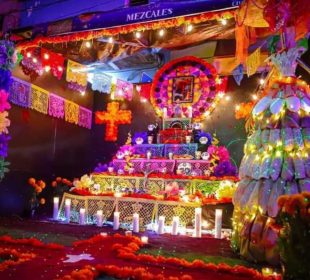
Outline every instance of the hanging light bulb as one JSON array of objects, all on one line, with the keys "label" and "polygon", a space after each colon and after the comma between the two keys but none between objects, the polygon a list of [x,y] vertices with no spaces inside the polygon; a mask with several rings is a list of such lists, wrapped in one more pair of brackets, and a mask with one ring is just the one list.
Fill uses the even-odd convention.
[{"label": "hanging light bulb", "polygon": [[48,60],[49,58],[49,54],[47,53],[44,54],[44,59]]},{"label": "hanging light bulb", "polygon": [[51,68],[48,64],[46,67],[45,65],[45,69],[44,67],[45,72],[49,72]]},{"label": "hanging light bulb", "polygon": [[112,44],[114,40],[113,41],[113,37],[109,37],[108,39],[108,43]]},{"label": "hanging light bulb", "polygon": [[160,29],[159,32],[159,36],[162,37],[164,36],[165,32],[165,30],[164,29]]},{"label": "hanging light bulb", "polygon": [[139,93],[141,90],[141,85],[136,85],[136,89]]},{"label": "hanging light bulb", "polygon": [[81,96],[84,96],[86,92],[84,91],[82,91],[81,94]]},{"label": "hanging light bulb", "polygon": [[29,52],[27,52],[26,55],[29,59],[31,57],[31,53]]},{"label": "hanging light bulb", "polygon": [[192,24],[188,24],[186,29],[187,33],[191,32],[193,29],[193,25]]},{"label": "hanging light bulb", "polygon": [[91,42],[88,41],[87,40],[85,44],[86,48],[91,48]]},{"label": "hanging light bulb", "polygon": [[33,57],[35,58],[32,59],[33,63],[37,63],[38,62],[37,58]]},{"label": "hanging light bulb", "polygon": [[259,81],[260,85],[264,85],[265,81],[265,80],[261,78]]},{"label": "hanging light bulb", "polygon": [[141,32],[138,31],[135,33],[135,37],[138,39],[140,39],[142,35]]},{"label": "hanging light bulb", "polygon": [[221,23],[223,26],[227,25],[227,19],[223,18],[221,19]]},{"label": "hanging light bulb", "polygon": [[220,99],[223,98],[224,94],[224,92],[220,91],[218,94],[218,96]]},{"label": "hanging light bulb", "polygon": [[240,110],[240,105],[238,103],[235,107],[236,110]]},{"label": "hanging light bulb", "polygon": [[231,99],[232,98],[228,95],[226,95],[225,99],[226,101],[230,101]]},{"label": "hanging light bulb", "polygon": [[63,71],[63,68],[61,66],[59,66],[57,67],[58,71],[61,71],[59,72]]}]

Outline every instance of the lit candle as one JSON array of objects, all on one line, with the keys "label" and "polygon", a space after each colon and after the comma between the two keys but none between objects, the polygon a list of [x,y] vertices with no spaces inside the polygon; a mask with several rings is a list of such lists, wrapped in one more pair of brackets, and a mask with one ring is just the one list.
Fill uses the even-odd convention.
[{"label": "lit candle", "polygon": [[151,159],[152,154],[151,151],[147,151],[146,155],[148,160]]},{"label": "lit candle", "polygon": [[167,108],[163,108],[163,118],[167,118]]},{"label": "lit candle", "polygon": [[103,212],[102,210],[98,210],[96,215],[97,219],[97,226],[100,227],[102,226],[103,222]]},{"label": "lit candle", "polygon": [[178,233],[179,222],[179,218],[178,216],[174,216],[173,218],[172,225],[172,229],[171,234],[173,235],[177,235]]},{"label": "lit candle", "polygon": [[114,195],[114,197],[118,198],[122,197],[122,193],[116,192]]},{"label": "lit candle", "polygon": [[71,208],[71,201],[70,199],[66,199],[65,202],[65,219],[66,223],[69,223],[70,222]]},{"label": "lit candle", "polygon": [[215,212],[215,238],[221,238],[222,221],[222,209],[216,209]]},{"label": "lit candle", "polygon": [[128,230],[129,231],[125,231],[125,236],[132,236],[132,231]]},{"label": "lit candle", "polygon": [[120,213],[118,212],[114,212],[113,228],[113,230],[118,230],[119,228],[120,222],[119,224]]},{"label": "lit candle", "polygon": [[186,138],[186,142],[187,144],[191,143],[191,135],[186,135],[185,138]]},{"label": "lit candle", "polygon": [[153,142],[153,136],[148,136],[148,144],[152,144]]},{"label": "lit candle", "polygon": [[263,266],[262,271],[263,276],[269,276],[273,274],[273,269],[269,267],[264,267]]},{"label": "lit candle", "polygon": [[148,237],[147,236],[143,236],[141,237],[141,241],[143,244],[147,244],[148,242]]},{"label": "lit candle", "polygon": [[58,219],[59,205],[59,197],[54,197],[53,200],[53,219],[56,220]]},{"label": "lit candle", "polygon": [[84,225],[85,225],[85,209],[83,208],[80,209],[79,220],[79,224]]},{"label": "lit candle", "polygon": [[134,213],[133,216],[133,232],[138,233],[139,231],[139,215],[138,213]]},{"label": "lit candle", "polygon": [[195,237],[201,237],[201,232],[202,222],[201,224],[202,218],[202,209],[200,208],[195,208]]},{"label": "lit candle", "polygon": [[187,111],[188,113],[188,118],[192,118],[192,108],[193,107],[189,106]]},{"label": "lit candle", "polygon": [[164,234],[165,221],[165,217],[164,216],[160,216],[158,220],[158,228],[157,233],[160,234]]},{"label": "lit candle", "polygon": [[172,160],[173,158],[173,154],[174,153],[170,152],[168,154],[169,159]]}]

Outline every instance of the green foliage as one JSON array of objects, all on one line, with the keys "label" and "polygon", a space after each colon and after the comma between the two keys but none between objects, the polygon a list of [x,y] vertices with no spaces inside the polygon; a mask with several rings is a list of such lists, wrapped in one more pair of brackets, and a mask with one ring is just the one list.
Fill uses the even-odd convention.
[{"label": "green foliage", "polygon": [[280,219],[284,227],[281,231],[280,236],[278,243],[281,259],[283,263],[284,269],[284,279],[292,279],[297,280],[306,279],[310,279],[309,258],[310,260],[310,220],[309,216],[301,216],[299,211],[296,211],[295,215],[291,215],[287,213],[281,213]]}]

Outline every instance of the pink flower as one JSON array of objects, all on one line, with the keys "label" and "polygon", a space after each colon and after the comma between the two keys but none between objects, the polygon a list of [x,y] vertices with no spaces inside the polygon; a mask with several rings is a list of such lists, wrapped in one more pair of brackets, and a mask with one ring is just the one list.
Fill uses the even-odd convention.
[{"label": "pink flower", "polygon": [[1,113],[5,111],[6,110],[10,109],[11,107],[7,100],[8,98],[8,93],[4,90],[0,90],[0,111]]},{"label": "pink flower", "polygon": [[220,161],[229,161],[230,157],[228,150],[225,148],[227,147],[221,146],[217,148],[219,149],[218,150],[217,152],[220,159]]},{"label": "pink flower", "polygon": [[212,155],[217,153],[217,149],[219,149],[215,146],[211,145],[212,146],[209,146],[207,151],[212,157]]}]

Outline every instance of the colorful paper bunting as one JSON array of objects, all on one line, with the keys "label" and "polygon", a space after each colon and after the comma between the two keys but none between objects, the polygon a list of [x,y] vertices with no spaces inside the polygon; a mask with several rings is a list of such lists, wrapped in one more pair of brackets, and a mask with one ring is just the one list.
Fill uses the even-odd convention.
[{"label": "colorful paper bunting", "polygon": [[114,96],[114,98],[117,99],[124,100],[122,99],[132,100],[133,92],[133,84],[129,83],[129,82],[118,79],[117,78],[115,91]]},{"label": "colorful paper bunting", "polygon": [[253,53],[248,56],[246,62],[247,72],[247,76],[249,77],[254,74],[255,74],[257,70],[260,65],[260,48],[257,48]]},{"label": "colorful paper bunting", "polygon": [[242,80],[244,75],[243,72],[243,65],[241,64],[239,64],[233,71],[232,73],[235,80],[238,85],[240,86]]},{"label": "colorful paper bunting", "polygon": [[46,114],[48,113],[48,103],[49,95],[48,91],[34,85],[31,85],[31,93],[32,91],[31,98],[31,108],[41,113]]},{"label": "colorful paper bunting", "polygon": [[88,109],[78,105],[71,101],[65,99],[53,93],[49,93],[49,92],[35,85],[30,84],[15,77],[12,78],[12,83],[10,87],[10,91],[9,98],[12,103],[25,108],[30,108],[42,113],[50,115],[50,116],[63,119],[63,117],[67,121],[89,129],[91,128],[92,122],[92,111]]},{"label": "colorful paper bunting", "polygon": [[81,107],[79,107],[79,126],[80,126],[91,129],[92,117],[92,111],[88,109]]},{"label": "colorful paper bunting", "polygon": [[103,73],[95,73],[92,80],[93,80],[92,85],[92,90],[96,90],[103,93],[109,93],[111,92],[112,78],[112,77]]},{"label": "colorful paper bunting", "polygon": [[31,84],[30,84],[19,79],[14,77],[12,77],[12,83],[10,87],[10,92],[9,99],[12,103],[22,107],[29,108],[31,105]]},{"label": "colorful paper bunting", "polygon": [[68,60],[67,67],[66,81],[70,83],[68,84],[72,84],[68,86],[72,89],[79,89],[77,90],[82,91],[86,90],[87,82],[87,72],[83,70],[85,70],[85,66],[76,62],[72,61],[73,60]]},{"label": "colorful paper bunting", "polygon": [[79,106],[75,103],[71,101],[67,100],[65,100],[65,119],[66,121],[71,123],[78,124],[79,122]]},{"label": "colorful paper bunting", "polygon": [[53,52],[43,48],[41,48],[41,59],[42,67],[45,69],[50,69],[51,72],[56,78],[61,79],[62,76],[64,71],[64,57],[60,54]]},{"label": "colorful paper bunting", "polygon": [[64,118],[65,111],[64,110],[65,102],[64,98],[52,93],[50,93],[49,96],[49,115],[58,118]]}]

